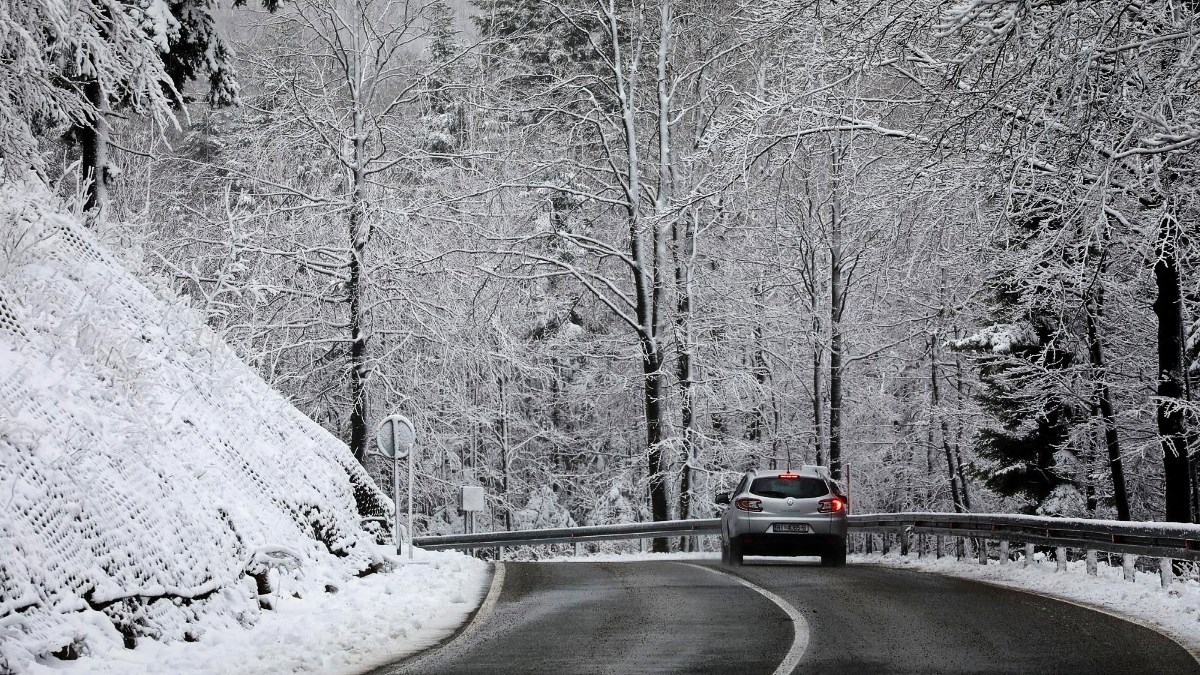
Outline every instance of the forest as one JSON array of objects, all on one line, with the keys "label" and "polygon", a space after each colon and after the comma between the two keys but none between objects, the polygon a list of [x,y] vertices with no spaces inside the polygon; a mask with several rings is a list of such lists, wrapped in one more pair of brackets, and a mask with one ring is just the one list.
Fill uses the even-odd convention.
[{"label": "forest", "polygon": [[0,181],[47,187],[139,272],[182,298],[269,383],[346,444],[390,494],[391,466],[373,454],[377,421],[398,412],[417,422],[417,532],[463,531],[456,503],[459,485],[485,485],[490,505],[480,531],[713,516],[713,496],[746,469],[823,464],[850,488],[854,512],[957,511],[1193,522],[1200,516],[1200,402],[1200,100],[1200,6],[1191,0],[891,0],[637,0],[16,0],[0,5]]}]

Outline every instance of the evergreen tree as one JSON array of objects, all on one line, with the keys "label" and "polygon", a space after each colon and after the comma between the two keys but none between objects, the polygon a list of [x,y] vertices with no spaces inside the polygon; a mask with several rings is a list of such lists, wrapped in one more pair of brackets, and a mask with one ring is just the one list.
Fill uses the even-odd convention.
[{"label": "evergreen tree", "polygon": [[472,18],[484,36],[491,39],[488,51],[488,57],[525,64],[527,68],[525,79],[544,83],[555,76],[596,60],[596,52],[591,42],[593,33],[600,35],[601,31],[594,31],[596,19],[595,13],[586,11],[564,13],[572,9],[570,3],[551,3],[540,0],[472,0],[480,11]]},{"label": "evergreen tree", "polygon": [[445,0],[435,0],[427,8],[430,43],[429,49],[430,61],[434,67],[430,76],[428,100],[429,111],[424,120],[427,127],[425,149],[435,155],[451,155],[463,148],[467,142],[468,131],[467,126],[466,102],[456,89],[465,68],[454,62],[460,53],[460,47],[454,40],[459,31],[455,28],[453,12]]},{"label": "evergreen tree", "polygon": [[[103,211],[110,181],[108,115],[113,107],[152,117],[160,124],[173,123],[173,110],[189,100],[184,92],[193,80],[206,80],[206,99],[215,106],[233,105],[238,99],[231,52],[215,27],[215,0],[90,0],[87,11],[51,0],[39,0],[27,3],[5,3],[0,14],[0,74],[0,158],[4,159],[3,172],[44,171],[39,139],[66,127],[68,141],[78,144],[82,158],[80,171],[87,187],[87,208]],[[265,0],[264,7],[274,11],[278,0]]]},{"label": "evergreen tree", "polygon": [[951,345],[958,350],[978,353],[976,360],[983,389],[976,397],[983,408],[994,418],[996,425],[979,430],[976,452],[987,462],[975,469],[988,488],[1004,496],[1026,498],[1028,511],[1053,515],[1075,515],[1080,501],[1072,438],[1074,428],[1086,422],[1087,411],[1076,402],[1088,400],[1070,390],[1077,366],[1085,365],[1073,347],[1079,343],[1075,326],[1062,315],[1063,295],[1079,296],[1065,272],[1080,256],[1069,245],[1059,246],[1057,242],[1072,241],[1049,205],[1038,203],[1022,210],[1013,219],[1014,237],[1000,244],[1003,258],[1013,263],[1003,266],[990,282],[994,324],[976,334]]}]

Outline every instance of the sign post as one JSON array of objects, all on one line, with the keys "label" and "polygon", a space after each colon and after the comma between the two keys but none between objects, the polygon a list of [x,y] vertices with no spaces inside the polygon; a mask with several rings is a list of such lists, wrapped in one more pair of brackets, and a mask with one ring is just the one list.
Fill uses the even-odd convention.
[{"label": "sign post", "polygon": [[464,533],[473,533],[474,529],[474,514],[486,510],[486,493],[484,488],[479,486],[469,486],[465,485],[461,487],[459,507],[464,516]]},{"label": "sign post", "polygon": [[[475,513],[486,510],[486,489],[480,486],[464,485],[460,488],[459,503],[459,510],[463,517],[464,523],[464,534],[472,534],[475,530]],[[468,549],[468,555],[474,555],[474,549]]]},{"label": "sign post", "polygon": [[379,454],[393,460],[393,472],[395,517],[395,539],[398,556],[401,552],[402,528],[399,517],[400,507],[400,478],[399,461],[408,459],[408,558],[413,559],[413,549],[412,545],[413,507],[414,451],[416,436],[415,428],[409,419],[401,415],[392,415],[381,421],[377,428],[377,442]]}]

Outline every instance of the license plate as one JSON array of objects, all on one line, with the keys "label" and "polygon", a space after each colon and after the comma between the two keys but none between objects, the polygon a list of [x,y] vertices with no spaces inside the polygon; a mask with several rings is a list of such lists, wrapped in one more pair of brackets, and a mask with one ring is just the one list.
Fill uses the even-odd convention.
[{"label": "license plate", "polygon": [[775,524],[773,528],[775,532],[788,533],[805,533],[809,532],[809,526],[806,524]]}]

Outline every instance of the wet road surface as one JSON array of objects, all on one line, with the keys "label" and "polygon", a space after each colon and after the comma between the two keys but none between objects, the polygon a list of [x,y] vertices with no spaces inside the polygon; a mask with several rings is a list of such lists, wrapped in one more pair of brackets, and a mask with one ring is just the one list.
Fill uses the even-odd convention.
[{"label": "wet road surface", "polygon": [[[861,565],[832,569],[802,560],[785,562],[748,558],[746,566],[735,568],[712,562],[507,563],[499,599],[461,634],[438,649],[375,671],[374,675],[460,673],[774,673],[790,652],[804,651],[792,673],[1171,673],[1200,675],[1200,665],[1177,643],[1151,630],[1096,611],[1026,593],[932,574]],[[733,573],[772,594],[798,615],[794,621],[780,605],[729,575]]]}]

